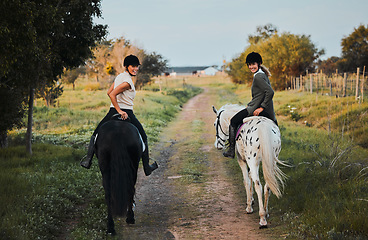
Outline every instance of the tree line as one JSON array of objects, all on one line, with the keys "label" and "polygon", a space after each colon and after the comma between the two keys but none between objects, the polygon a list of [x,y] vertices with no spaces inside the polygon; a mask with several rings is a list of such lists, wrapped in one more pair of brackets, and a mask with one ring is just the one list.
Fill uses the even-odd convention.
[{"label": "tree line", "polygon": [[245,62],[246,55],[253,51],[258,52],[262,55],[264,64],[268,67],[272,75],[270,79],[274,88],[278,90],[282,90],[291,87],[290,78],[308,73],[319,72],[322,70],[325,74],[331,75],[336,73],[336,69],[340,72],[354,72],[359,66],[362,70],[364,66],[368,66],[368,26],[361,25],[355,29],[349,36],[345,37],[341,40],[342,52],[342,57],[333,56],[325,60],[319,60],[324,53],[324,49],[318,49],[311,40],[310,36],[293,34],[288,32],[279,33],[276,26],[269,24],[262,26],[258,26],[255,34],[248,36],[248,45],[245,50],[239,56],[235,58],[226,66],[227,71],[233,82],[238,84],[251,83],[252,77]]},{"label": "tree line", "polygon": [[73,90],[75,82],[80,75],[86,74],[102,85],[110,84],[113,78],[120,73],[124,71],[122,64],[124,57],[131,54],[135,55],[140,59],[141,63],[140,70],[138,71],[137,78],[135,85],[137,89],[139,89],[152,81],[152,77],[159,75],[167,69],[167,59],[155,52],[150,53],[145,50],[138,47],[133,44],[127,39],[123,37],[117,38],[119,39],[106,40],[96,45],[93,49],[93,57],[88,59],[84,65],[69,71],[65,71],[61,78],[61,82],[71,84],[73,84]]}]

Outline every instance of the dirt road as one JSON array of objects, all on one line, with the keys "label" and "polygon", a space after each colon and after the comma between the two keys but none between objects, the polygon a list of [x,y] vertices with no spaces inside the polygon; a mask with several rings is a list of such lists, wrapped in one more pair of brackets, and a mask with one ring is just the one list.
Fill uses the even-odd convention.
[{"label": "dirt road", "polygon": [[[210,88],[206,88],[204,92],[190,100],[176,119],[162,132],[161,142],[151,148],[151,156],[158,161],[160,167],[149,177],[144,176],[142,169],[139,170],[139,176],[137,186],[135,215],[136,213],[136,225],[127,225],[122,219],[117,224],[118,239],[271,239],[270,230],[263,231],[258,228],[258,213],[247,215],[245,211],[245,202],[234,194],[240,188],[244,188],[242,184],[236,185],[230,182],[224,158],[213,146],[215,132],[213,125],[215,116],[211,109],[217,94]],[[187,164],[204,169],[203,173],[183,170]],[[191,160],[187,161],[188,156]]]}]

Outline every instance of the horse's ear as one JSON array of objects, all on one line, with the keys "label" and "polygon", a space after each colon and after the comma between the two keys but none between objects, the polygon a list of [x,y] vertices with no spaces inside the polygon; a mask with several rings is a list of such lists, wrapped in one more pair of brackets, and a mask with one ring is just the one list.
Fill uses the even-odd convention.
[{"label": "horse's ear", "polygon": [[215,114],[217,115],[217,111],[215,107],[216,106],[212,106],[212,108]]}]

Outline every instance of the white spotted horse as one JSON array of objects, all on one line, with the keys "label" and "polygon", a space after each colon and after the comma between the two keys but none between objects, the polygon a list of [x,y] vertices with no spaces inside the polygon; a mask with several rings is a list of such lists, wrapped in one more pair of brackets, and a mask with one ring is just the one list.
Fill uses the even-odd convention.
[{"label": "white spotted horse", "polygon": [[[281,140],[279,128],[273,121],[265,117],[259,116],[246,117],[243,121],[243,125],[238,129],[236,137],[236,150],[238,163],[242,171],[247,197],[247,202],[246,213],[253,213],[253,209],[252,205],[254,201],[253,194],[253,184],[258,197],[260,222],[260,228],[267,228],[268,206],[268,202],[270,194],[270,189],[278,198],[282,196],[281,189],[284,185],[285,174],[280,169],[277,164],[288,166],[277,158],[281,149]],[[217,149],[223,149],[229,137],[229,126],[231,118],[238,112],[246,107],[234,104],[228,104],[223,106],[218,111],[214,106],[213,110],[217,115],[214,125],[216,129],[216,139],[214,144]],[[264,204],[262,200],[262,184],[259,177],[259,166],[261,162],[265,181],[264,190]]]},{"label": "white spotted horse", "polygon": [[99,163],[99,167],[102,174],[103,181],[103,185],[105,192],[105,199],[107,206],[108,213],[107,222],[107,233],[115,235],[114,221],[113,217],[119,217],[126,216],[126,221],[129,225],[135,223],[133,208],[135,189],[138,168],[140,159],[144,150],[144,144],[139,134],[138,129],[128,121],[124,121],[120,120],[111,120],[103,124],[99,129],[95,145],[96,149],[96,153]]}]

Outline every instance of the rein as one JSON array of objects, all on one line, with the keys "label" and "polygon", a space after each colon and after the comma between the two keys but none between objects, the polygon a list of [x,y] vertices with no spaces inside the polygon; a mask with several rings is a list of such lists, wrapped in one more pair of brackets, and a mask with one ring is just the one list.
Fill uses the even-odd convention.
[{"label": "rein", "polygon": [[216,133],[216,137],[223,142],[219,142],[218,140],[218,144],[222,146],[222,147],[226,147],[225,146],[226,139],[221,138],[219,134],[219,128],[223,135],[224,134],[227,138],[229,135],[225,133],[221,126],[220,121],[221,114],[225,111],[223,110],[218,114],[217,118]]}]

